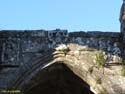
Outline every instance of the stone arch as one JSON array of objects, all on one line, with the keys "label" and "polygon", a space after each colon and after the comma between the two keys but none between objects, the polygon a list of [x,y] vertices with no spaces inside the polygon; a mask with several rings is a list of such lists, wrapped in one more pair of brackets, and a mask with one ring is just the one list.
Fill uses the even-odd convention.
[{"label": "stone arch", "polygon": [[[36,76],[39,72],[44,70],[44,69],[49,67],[54,64],[61,63],[65,64],[72,72],[84,82],[90,86],[89,89],[92,89],[95,94],[99,94],[102,93],[106,94],[110,94],[111,91],[106,87],[104,86],[109,85],[105,80],[107,79],[103,79],[104,77],[102,73],[101,75],[100,73],[102,72],[97,71],[95,70],[97,69],[93,69],[96,71],[91,74],[90,72],[89,74],[88,68],[92,67],[90,66],[92,65],[86,62],[88,61],[81,61],[78,57],[73,55],[70,53],[69,52],[66,56],[62,53],[57,51],[53,52],[49,52],[51,53],[49,55],[48,53],[49,59],[46,54],[45,56],[44,54],[39,61],[38,59],[38,62],[35,62],[37,63],[31,66],[35,69],[33,70],[30,69],[30,67],[27,71],[26,69],[27,72],[30,71],[28,75],[25,76],[25,74],[23,75],[21,75],[21,81],[20,79],[18,80],[17,78],[16,83],[13,84],[13,89],[19,89],[23,91],[22,88],[27,86],[28,88],[27,84],[30,82],[33,82],[30,80],[35,79],[36,79]],[[103,83],[100,84],[96,83],[96,78],[100,78],[101,77],[103,77],[103,78],[101,78],[101,82]],[[86,64],[79,66],[81,62],[82,64],[83,62]],[[35,82],[34,82],[30,84],[35,84]],[[44,65],[43,63],[44,61]]]},{"label": "stone arch", "polygon": [[91,94],[95,94],[91,91],[90,90],[90,86],[79,77],[72,72],[66,65],[67,64],[65,64],[61,62],[61,63],[58,61],[51,65],[41,70],[31,79],[21,87],[23,92],[23,94],[42,94],[40,93],[48,94],[52,93],[53,94],[85,94],[83,93]]},{"label": "stone arch", "polygon": [[[30,69],[27,69],[27,71],[30,71],[29,74],[27,75],[27,73],[25,73],[23,74],[24,76],[21,76],[20,79],[17,78],[16,80],[12,86],[13,86],[13,89],[18,89],[21,90],[22,94],[25,94],[25,93],[23,93],[24,92],[26,91],[27,87],[29,87],[29,85],[32,87],[33,86],[33,91],[35,87],[33,85],[38,85],[39,86],[39,84],[38,83],[36,83],[36,80],[41,78],[37,78],[37,75],[40,75],[41,72],[42,71],[42,75],[44,75],[48,77],[48,79],[54,78],[52,77],[49,78],[49,74],[51,74],[51,71],[50,71],[51,69],[55,68],[54,71],[55,72],[55,69],[58,72],[58,71],[61,71],[62,72],[62,75],[60,75],[65,77],[66,75],[63,73],[64,71],[68,71],[68,74],[70,74],[72,77],[68,77],[68,78],[66,78],[67,80],[70,81],[70,84],[69,85],[68,88],[70,85],[76,85],[77,86],[78,85],[79,88],[79,85],[82,85],[80,86],[81,91],[79,91],[79,93],[77,93],[77,94],[82,94],[80,92],[85,92],[84,89],[86,89],[86,92],[89,92],[87,94],[95,94],[92,91],[90,91],[90,87],[88,83],[86,83],[85,81],[81,79],[80,77],[78,77],[77,75],[73,73],[73,71],[70,69],[71,66],[66,63],[66,62],[69,62],[70,63],[70,61],[69,60],[66,60],[67,59],[63,60],[63,58],[60,58],[60,56],[57,56],[55,55],[53,56],[53,60],[51,59],[49,61],[47,59],[49,58],[43,58],[42,56],[40,60],[38,60],[38,62],[33,67],[36,66],[38,64],[39,66],[36,67],[35,69],[31,71]],[[71,88],[69,88],[69,91],[62,91],[63,93],[64,94],[64,92],[69,92],[69,93],[65,93],[65,94],[70,94],[71,91],[73,93],[71,90]],[[40,62],[42,62],[44,60],[44,62],[47,60],[47,62],[44,65],[43,64],[41,65]],[[57,94],[63,94],[58,90],[58,92],[60,92],[60,93]],[[58,76],[56,73],[55,77]],[[58,85],[59,85],[59,81],[58,81]],[[77,92],[78,92],[78,88],[77,88]],[[43,79],[46,78],[45,76]],[[84,88],[82,91],[82,88]],[[28,94],[30,94],[29,91]],[[48,73],[50,71],[50,73]],[[72,80],[72,78],[74,79]],[[74,84],[72,84],[73,82]],[[31,94],[33,94],[32,92]],[[46,94],[48,94],[47,92]],[[76,93],[74,93],[74,94],[76,94]],[[56,68],[57,65],[57,68]],[[75,88],[75,87],[72,87]],[[60,59],[58,60],[58,59]],[[48,71],[48,70],[50,70]],[[26,74],[26,76],[25,75]],[[51,76],[53,76],[51,75]],[[47,82],[46,80],[45,80]],[[75,83],[74,82],[75,81]],[[36,88],[36,89],[38,89]],[[73,90],[75,90],[73,89]],[[37,58],[38,59],[38,58]],[[53,72],[53,71],[52,71]],[[73,77],[74,77],[74,78]],[[62,79],[62,78],[61,79]],[[53,80],[53,79],[52,79]],[[54,79],[55,80],[55,79]],[[74,80],[75,79],[75,80]],[[71,81],[70,81],[71,80]],[[67,89],[68,90],[68,89]],[[75,91],[74,91],[75,92]],[[37,93],[38,94],[38,93]]]}]

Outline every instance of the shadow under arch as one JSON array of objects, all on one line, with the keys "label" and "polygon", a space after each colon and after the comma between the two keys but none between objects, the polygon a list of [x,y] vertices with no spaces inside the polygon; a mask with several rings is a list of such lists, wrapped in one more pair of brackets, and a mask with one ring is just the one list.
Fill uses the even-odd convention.
[{"label": "shadow under arch", "polygon": [[79,77],[72,72],[64,63],[58,63],[61,61],[59,61],[55,62],[56,63],[50,65],[50,66],[44,68],[37,73],[36,76],[31,79],[28,83],[23,86],[22,90],[22,94],[43,94],[41,93],[46,94],[95,94],[91,91],[90,90],[90,86]]}]

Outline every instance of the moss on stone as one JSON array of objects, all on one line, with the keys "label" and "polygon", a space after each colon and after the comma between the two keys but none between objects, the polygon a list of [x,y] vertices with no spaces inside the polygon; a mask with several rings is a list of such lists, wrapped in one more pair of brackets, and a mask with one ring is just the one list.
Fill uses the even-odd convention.
[{"label": "moss on stone", "polygon": [[121,76],[125,76],[125,65],[122,65],[121,74]]}]

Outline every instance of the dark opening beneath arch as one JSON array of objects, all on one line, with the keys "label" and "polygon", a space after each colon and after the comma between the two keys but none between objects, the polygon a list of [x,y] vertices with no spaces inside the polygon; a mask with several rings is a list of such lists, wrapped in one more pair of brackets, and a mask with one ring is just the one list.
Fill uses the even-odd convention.
[{"label": "dark opening beneath arch", "polygon": [[24,89],[24,94],[94,94],[89,88],[91,87],[80,78],[71,71],[65,64],[61,63],[55,63],[47,67],[40,71],[34,79],[32,79],[31,84],[27,85]]}]

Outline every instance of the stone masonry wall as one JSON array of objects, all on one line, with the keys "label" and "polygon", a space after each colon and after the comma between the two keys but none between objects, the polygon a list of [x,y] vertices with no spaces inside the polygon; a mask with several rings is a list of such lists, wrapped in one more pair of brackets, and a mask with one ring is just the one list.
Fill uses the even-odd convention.
[{"label": "stone masonry wall", "polygon": [[95,32],[97,31],[89,32],[69,32],[68,34],[67,30],[63,30],[58,29],[49,31],[41,30],[36,30],[18,31],[12,30],[4,31],[6,30],[0,31],[0,63],[3,64],[8,64],[8,63],[13,65],[14,64],[18,65],[18,64],[27,62],[32,58],[34,58],[40,55],[42,55],[42,53],[47,51],[56,47],[60,44],[67,44],[74,43],[82,46],[87,47],[94,49],[103,51],[107,60],[107,62],[121,62],[120,58],[121,56],[121,50],[120,33],[112,32]]},{"label": "stone masonry wall", "polygon": [[[23,75],[26,71],[32,67],[33,62],[37,61],[38,58],[44,57],[44,54],[46,57],[46,55],[52,58],[52,53],[48,51],[52,51],[61,44],[68,46],[70,45],[69,49],[70,48],[72,48],[72,44],[75,44],[76,46],[75,48],[73,45],[74,50],[77,51],[81,49],[81,47],[83,48],[87,48],[95,50],[99,50],[102,51],[105,57],[106,64],[107,63],[120,63],[122,62],[121,55],[122,54],[121,49],[121,37],[120,33],[112,32],[68,32],[67,30],[63,30],[58,29],[54,30],[47,31],[43,30],[28,30],[24,31],[8,30],[4,30],[0,31],[0,77],[0,89],[9,89],[7,88],[12,86],[12,84],[11,83],[17,79],[19,75]],[[19,67],[13,68],[6,67],[7,66],[12,66],[15,65]],[[3,68],[4,66],[7,68]]]}]

